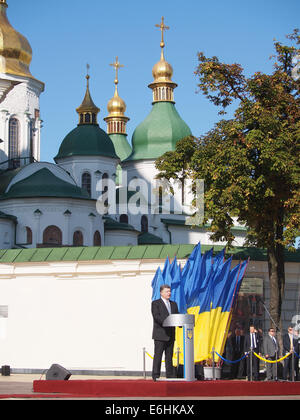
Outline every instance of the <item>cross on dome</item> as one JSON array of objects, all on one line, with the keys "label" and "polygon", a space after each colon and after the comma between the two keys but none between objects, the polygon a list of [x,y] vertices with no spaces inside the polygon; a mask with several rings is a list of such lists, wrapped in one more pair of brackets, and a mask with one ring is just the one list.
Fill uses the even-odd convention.
[{"label": "cross on dome", "polygon": [[118,61],[118,57],[117,55],[115,62],[109,65],[115,68],[116,74],[115,79],[115,83],[117,86],[118,82],[118,71],[119,69],[124,67],[124,65],[120,64],[119,59]]},{"label": "cross on dome", "polygon": [[161,31],[161,37],[162,35],[161,41],[161,45],[160,43],[161,48],[164,48],[165,45],[164,40],[164,33],[165,31],[170,29],[170,27],[165,25],[164,22],[164,17],[162,17],[162,20],[160,24],[156,24],[155,27],[159,28]]}]

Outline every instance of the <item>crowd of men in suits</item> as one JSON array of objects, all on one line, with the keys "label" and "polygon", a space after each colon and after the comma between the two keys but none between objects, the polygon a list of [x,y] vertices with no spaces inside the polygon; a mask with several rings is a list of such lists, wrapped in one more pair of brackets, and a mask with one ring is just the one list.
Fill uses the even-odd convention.
[{"label": "crowd of men in suits", "polygon": [[[260,359],[254,353],[270,362],[275,361],[284,356],[289,355],[284,361],[282,376],[284,380],[300,380],[299,373],[299,360],[300,338],[297,332],[293,328],[293,326],[289,326],[287,332],[282,335],[282,345],[283,349],[281,353],[275,328],[269,328],[267,335],[263,336],[262,330],[256,329],[255,325],[250,325],[249,330],[244,334],[244,330],[238,327],[234,331],[234,333],[229,333],[224,354],[227,360],[236,361],[243,358],[239,363],[227,363],[230,367],[230,377],[238,379],[247,376],[248,380],[259,380],[259,371]],[[278,367],[278,363],[266,363],[266,380],[277,380],[279,376]],[[242,357],[247,354],[246,358]]]}]

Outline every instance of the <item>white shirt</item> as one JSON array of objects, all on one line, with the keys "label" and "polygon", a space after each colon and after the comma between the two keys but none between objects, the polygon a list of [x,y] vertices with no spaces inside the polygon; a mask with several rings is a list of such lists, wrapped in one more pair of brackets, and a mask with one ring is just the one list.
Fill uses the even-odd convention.
[{"label": "white shirt", "polygon": [[255,333],[250,333],[251,339],[251,346],[252,348],[256,348],[256,343],[257,345],[256,340]]}]

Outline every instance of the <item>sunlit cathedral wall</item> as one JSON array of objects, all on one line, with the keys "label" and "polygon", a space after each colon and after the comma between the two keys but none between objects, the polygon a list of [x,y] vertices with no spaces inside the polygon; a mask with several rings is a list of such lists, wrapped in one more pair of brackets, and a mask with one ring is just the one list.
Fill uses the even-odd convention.
[{"label": "sunlit cathedral wall", "polygon": [[44,84],[33,77],[29,69],[32,58],[32,50],[30,45],[26,38],[15,30],[10,24],[7,17],[7,5],[6,0],[1,0],[0,5],[0,33],[1,45],[0,70],[0,170],[7,169],[14,169],[40,159],[40,137],[41,125],[39,99],[41,93],[44,89]]},{"label": "sunlit cathedral wall", "polygon": [[[41,125],[39,99],[40,94],[43,89],[43,85],[39,82],[33,79],[25,79],[14,77],[9,78],[15,81],[17,80],[21,82],[9,92],[3,102],[0,103],[0,116],[1,120],[0,129],[0,137],[3,142],[0,145],[1,154],[0,159],[2,163],[11,159],[16,160],[10,164],[17,167],[22,166],[34,160],[40,161],[40,139]],[[6,169],[8,165],[3,164],[0,169]],[[3,79],[7,75],[0,74]]]}]

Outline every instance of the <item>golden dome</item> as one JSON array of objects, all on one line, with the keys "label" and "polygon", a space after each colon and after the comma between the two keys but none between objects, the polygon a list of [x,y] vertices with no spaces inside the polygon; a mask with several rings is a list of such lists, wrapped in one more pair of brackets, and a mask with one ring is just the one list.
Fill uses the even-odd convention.
[{"label": "golden dome", "polygon": [[126,105],[124,101],[120,98],[118,94],[117,85],[116,85],[114,97],[109,100],[107,107],[108,113],[109,111],[109,116],[124,116],[126,109]]},{"label": "golden dome", "polygon": [[154,82],[172,82],[171,77],[172,79],[173,73],[173,69],[171,65],[165,60],[163,51],[162,49],[161,57],[160,61],[154,65],[152,72],[154,80]]},{"label": "golden dome", "polygon": [[126,134],[126,124],[129,120],[129,118],[125,116],[126,106],[124,100],[119,97],[117,85],[118,86],[119,81],[118,78],[118,70],[124,66],[119,63],[118,57],[117,56],[114,63],[109,65],[115,68],[115,92],[113,98],[110,99],[108,103],[107,108],[109,115],[103,119],[107,122],[107,130],[108,134]]},{"label": "golden dome", "polygon": [[165,44],[164,39],[164,31],[170,28],[164,24],[164,17],[162,17],[161,23],[155,26],[161,30],[162,36],[160,45],[161,49],[161,56],[160,61],[155,64],[152,70],[152,73],[154,80],[149,86],[153,91],[153,102],[174,102],[174,96],[173,91],[178,85],[172,81],[173,69],[171,65],[165,60],[164,53]]},{"label": "golden dome", "polygon": [[9,23],[6,13],[7,5],[6,0],[0,0],[0,73],[5,73],[19,76],[32,77],[29,68],[32,58],[32,50],[30,45],[26,38],[15,30]]}]

